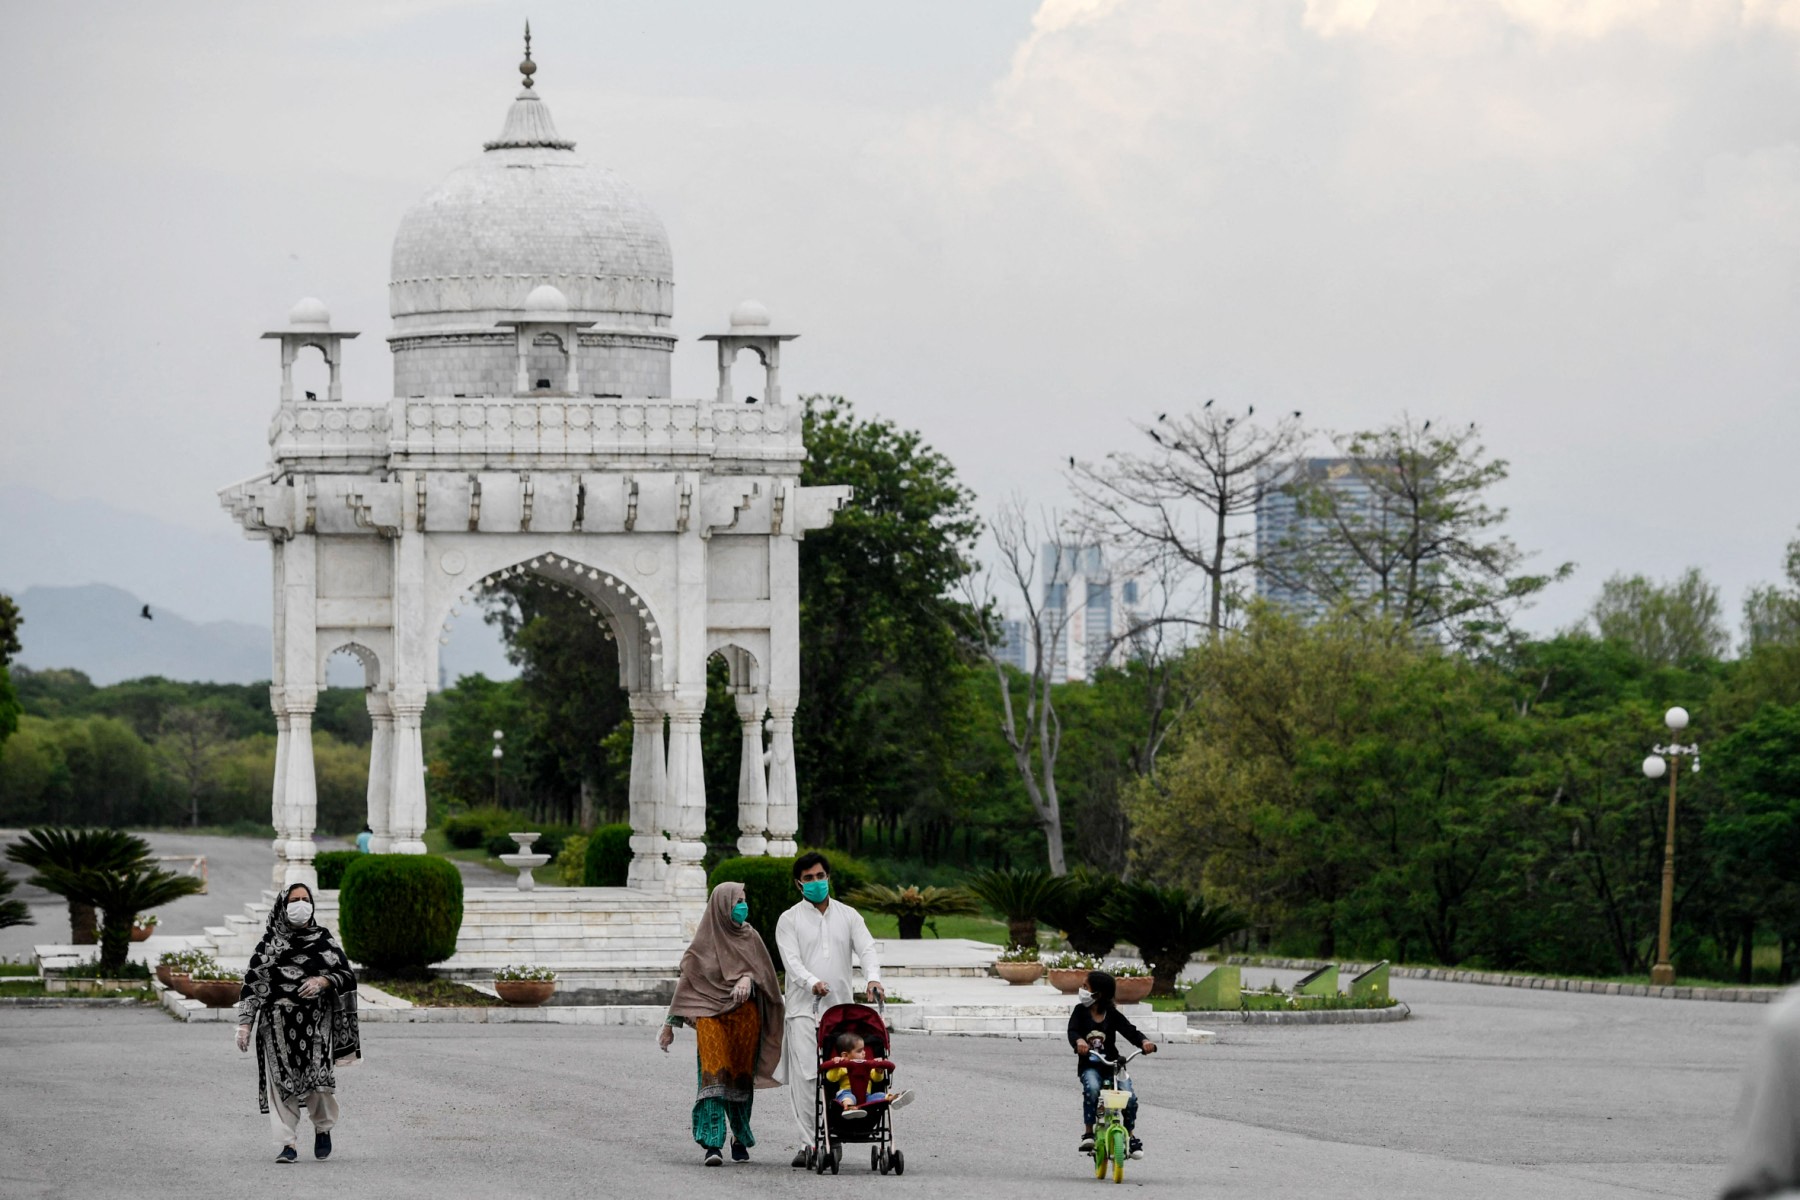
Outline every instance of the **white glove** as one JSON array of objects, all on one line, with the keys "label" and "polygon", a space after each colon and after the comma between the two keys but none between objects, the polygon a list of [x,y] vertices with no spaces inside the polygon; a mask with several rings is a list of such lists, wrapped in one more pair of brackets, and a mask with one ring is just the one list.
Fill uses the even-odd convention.
[{"label": "white glove", "polygon": [[239,1052],[245,1052],[249,1049],[251,1036],[251,1025],[239,1025],[237,1028],[236,1043]]}]

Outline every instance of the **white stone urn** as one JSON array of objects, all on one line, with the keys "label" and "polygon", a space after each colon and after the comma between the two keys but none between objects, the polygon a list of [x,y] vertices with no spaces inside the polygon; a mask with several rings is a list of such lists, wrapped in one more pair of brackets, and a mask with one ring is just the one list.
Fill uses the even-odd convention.
[{"label": "white stone urn", "polygon": [[539,832],[519,832],[509,834],[519,846],[519,853],[499,855],[500,861],[518,869],[517,886],[519,890],[530,891],[535,889],[534,869],[543,865],[549,861],[549,855],[531,852],[532,845],[539,836]]}]

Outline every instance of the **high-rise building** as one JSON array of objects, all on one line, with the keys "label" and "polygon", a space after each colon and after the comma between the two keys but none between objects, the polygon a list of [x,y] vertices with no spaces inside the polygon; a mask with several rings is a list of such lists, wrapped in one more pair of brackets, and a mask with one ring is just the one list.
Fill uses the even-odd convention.
[{"label": "high-rise building", "polygon": [[1129,656],[1123,637],[1137,621],[1138,581],[1116,574],[1107,563],[1102,547],[1044,544],[1040,566],[1044,573],[1042,607],[1046,635],[1059,634],[1051,676],[1053,683],[1087,679],[1103,666],[1122,664]]},{"label": "high-rise building", "polygon": [[1006,618],[1001,621],[1001,639],[994,656],[998,661],[1023,673],[1031,670],[1031,648],[1025,620]]},{"label": "high-rise building", "polygon": [[1341,597],[1366,597],[1375,591],[1376,577],[1354,557],[1330,516],[1303,505],[1302,494],[1320,489],[1328,490],[1331,508],[1355,527],[1372,527],[1379,516],[1379,496],[1353,458],[1307,458],[1277,474],[1263,494],[1256,509],[1255,548],[1261,566],[1256,575],[1256,596],[1308,619],[1317,619],[1331,606],[1332,598],[1316,587],[1301,587],[1292,568],[1304,557],[1310,578],[1317,579],[1321,571],[1335,578],[1332,592]]}]

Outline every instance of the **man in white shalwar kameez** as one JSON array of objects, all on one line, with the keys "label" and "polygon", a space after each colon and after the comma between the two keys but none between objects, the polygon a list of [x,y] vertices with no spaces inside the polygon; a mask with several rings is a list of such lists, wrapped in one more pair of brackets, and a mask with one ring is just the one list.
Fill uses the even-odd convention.
[{"label": "man in white shalwar kameez", "polygon": [[775,937],[786,976],[785,991],[786,1012],[783,1075],[788,1084],[795,1118],[802,1133],[802,1147],[791,1165],[805,1167],[815,1130],[815,1091],[817,1075],[817,1017],[830,1006],[854,1002],[852,952],[861,965],[871,1000],[884,994],[875,942],[861,914],[841,901],[830,900],[829,865],[823,855],[808,852],[794,862],[794,881],[802,899],[779,917]]}]

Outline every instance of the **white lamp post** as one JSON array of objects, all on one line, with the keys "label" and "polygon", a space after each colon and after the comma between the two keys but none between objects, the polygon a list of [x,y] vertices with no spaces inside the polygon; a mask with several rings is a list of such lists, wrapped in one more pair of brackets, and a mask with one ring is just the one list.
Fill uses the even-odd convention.
[{"label": "white lamp post", "polygon": [[[1674,884],[1674,845],[1675,841],[1677,786],[1680,759],[1683,755],[1692,756],[1695,774],[1700,770],[1700,752],[1697,744],[1682,745],[1675,739],[1670,744],[1654,746],[1652,754],[1643,760],[1642,769],[1647,778],[1657,780],[1667,774],[1669,778],[1669,795],[1659,928],[1658,955],[1651,974],[1652,984],[1667,986],[1675,983],[1675,973],[1670,957],[1670,949]],[[1665,713],[1665,725],[1677,737],[1689,724],[1689,715],[1683,707],[1672,707]]]},{"label": "white lamp post", "polygon": [[491,733],[495,743],[492,752],[492,756],[494,771],[494,803],[497,808],[500,802],[500,775],[501,763],[504,756],[500,743],[504,737],[503,731],[496,729]]}]

